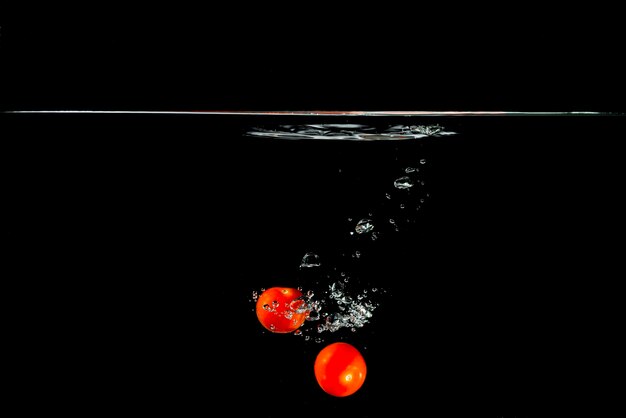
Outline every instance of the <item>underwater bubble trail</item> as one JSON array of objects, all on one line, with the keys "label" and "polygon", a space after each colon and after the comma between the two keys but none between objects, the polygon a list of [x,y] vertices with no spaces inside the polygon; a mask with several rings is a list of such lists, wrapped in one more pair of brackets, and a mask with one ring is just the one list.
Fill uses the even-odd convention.
[{"label": "underwater bubble trail", "polygon": [[[399,168],[398,172],[389,174],[387,190],[383,190],[379,200],[374,202],[374,207],[360,209],[364,215],[346,214],[348,230],[344,232],[343,245],[336,249],[336,259],[331,258],[332,262],[322,264],[319,254],[306,251],[299,264],[300,274],[307,274],[306,281],[298,289],[304,293],[300,300],[299,311],[309,311],[305,323],[294,334],[308,341],[323,342],[324,336],[344,330],[356,332],[370,323],[381,303],[381,297],[388,292],[380,283],[370,287],[362,284],[356,268],[370,253],[372,245],[379,246],[389,237],[414,224],[417,213],[430,197],[425,179],[429,166],[424,155],[402,156],[403,161],[399,161],[400,150],[396,146],[395,157]],[[247,135],[294,139],[366,140],[415,140],[421,138],[457,134],[446,130],[442,125],[397,125],[381,128],[358,124],[311,124],[307,125],[284,125],[254,128]],[[258,292],[254,290],[252,299],[256,300]],[[341,166],[336,173],[344,175]]]}]

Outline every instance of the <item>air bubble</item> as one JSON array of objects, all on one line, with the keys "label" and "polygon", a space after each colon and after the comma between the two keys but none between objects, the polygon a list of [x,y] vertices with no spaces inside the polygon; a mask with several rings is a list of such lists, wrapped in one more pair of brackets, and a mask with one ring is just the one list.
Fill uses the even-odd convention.
[{"label": "air bubble", "polygon": [[307,252],[303,257],[300,266],[300,268],[306,268],[317,267],[321,265],[319,258],[320,257],[316,254],[311,252]]},{"label": "air bubble", "polygon": [[410,189],[414,184],[413,180],[411,179],[407,176],[404,176],[399,178],[394,181],[394,186],[399,189],[404,190]]},{"label": "air bubble", "polygon": [[359,234],[370,232],[374,229],[374,226],[371,220],[372,219],[364,218],[357,223],[355,227],[355,231]]},{"label": "air bubble", "polygon": [[319,313],[320,312],[313,310],[312,311],[311,310],[306,318],[306,320],[310,321],[314,321],[320,318]]}]

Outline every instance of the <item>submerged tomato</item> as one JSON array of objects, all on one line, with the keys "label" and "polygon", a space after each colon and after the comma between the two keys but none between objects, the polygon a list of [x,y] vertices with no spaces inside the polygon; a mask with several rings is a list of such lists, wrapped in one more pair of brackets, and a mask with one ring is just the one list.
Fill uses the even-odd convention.
[{"label": "submerged tomato", "polygon": [[317,355],[314,366],[314,372],[318,383],[325,392],[333,396],[342,397],[348,396],[354,393],[363,385],[366,375],[366,364],[364,359],[360,352],[352,345],[344,342],[337,342],[329,345],[322,349]]},{"label": "submerged tomato", "polygon": [[275,333],[286,333],[293,332],[301,326],[309,313],[307,309],[301,293],[298,289],[286,287],[273,287],[264,291],[257,300],[256,305],[256,314],[261,324],[267,329]]}]

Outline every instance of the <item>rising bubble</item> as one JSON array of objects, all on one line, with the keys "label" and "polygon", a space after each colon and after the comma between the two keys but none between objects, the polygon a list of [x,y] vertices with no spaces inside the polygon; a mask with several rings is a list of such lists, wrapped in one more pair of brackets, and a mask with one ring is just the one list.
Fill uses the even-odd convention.
[{"label": "rising bubble", "polygon": [[414,184],[413,180],[409,177],[408,176],[404,176],[399,178],[394,181],[394,186],[399,189],[405,190],[411,188]]},{"label": "rising bubble", "polygon": [[366,218],[359,220],[355,227],[355,231],[359,234],[370,232],[374,229],[374,226],[371,220],[371,219]]},{"label": "rising bubble", "polygon": [[307,252],[303,257],[300,264],[300,268],[306,268],[317,267],[321,265],[321,263],[317,254],[311,252]]}]

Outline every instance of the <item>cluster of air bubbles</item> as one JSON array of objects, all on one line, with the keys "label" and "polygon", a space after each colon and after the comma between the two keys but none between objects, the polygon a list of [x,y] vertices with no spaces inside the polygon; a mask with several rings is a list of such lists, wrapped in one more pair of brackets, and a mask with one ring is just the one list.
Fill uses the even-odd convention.
[{"label": "cluster of air bubbles", "polygon": [[[378,304],[372,299],[378,294],[385,293],[385,290],[378,287],[354,289],[349,285],[349,277],[342,271],[341,277],[329,284],[326,289],[318,292],[311,290],[304,291],[302,287],[297,288],[302,292],[302,296],[294,300],[284,314],[288,320],[292,314],[308,312],[306,319],[300,328],[294,331],[294,335],[301,336],[308,340],[312,339],[317,343],[323,342],[322,333],[333,333],[345,329],[355,332],[369,323]],[[261,307],[269,312],[275,312],[279,307],[278,302],[274,301]],[[251,302],[256,302],[265,289],[252,290]]]},{"label": "cluster of air bubbles", "polygon": [[[426,184],[419,166],[424,166],[427,162],[426,158],[421,158],[410,165],[403,168],[403,172],[397,176],[393,182],[393,190],[396,192],[386,192],[384,197],[388,200],[392,200],[396,201],[397,206],[404,215],[398,214],[398,220],[402,219],[408,223],[414,222],[413,218],[410,214],[410,210],[419,211],[427,199],[431,196],[427,191]],[[436,127],[429,130],[423,127],[411,128],[414,129],[426,129],[425,132],[438,132]],[[399,231],[398,222],[392,222],[394,219],[389,219],[390,223],[394,224],[394,230]]]},{"label": "cluster of air bubbles", "polygon": [[[305,324],[294,334],[304,336],[306,340],[311,338],[311,334],[315,334],[314,341],[321,342],[319,334],[326,332],[334,332],[344,329],[355,331],[368,323],[378,305],[372,298],[385,291],[375,287],[368,289],[354,282],[348,273],[339,270],[335,267],[332,272],[327,272],[325,282],[328,284],[319,286],[317,291],[310,290],[304,291],[302,287],[297,288],[304,294],[298,301],[300,310],[305,309],[308,313]],[[375,234],[374,227],[369,218],[362,218],[357,223],[355,230],[358,234]],[[320,265],[317,255],[308,251],[303,258],[303,263]],[[362,258],[361,250],[355,249],[350,252],[352,260]],[[349,255],[342,252],[343,256]]]},{"label": "cluster of air bubbles", "polygon": [[[385,234],[385,231],[400,232],[406,225],[415,223],[414,213],[422,209],[424,202],[431,196],[427,191],[423,173],[419,166],[424,166],[427,162],[425,158],[418,158],[411,164],[403,167],[401,172],[392,180],[388,190],[384,194],[384,199],[379,203],[383,208],[375,218],[370,211],[369,217],[364,217],[358,220],[349,234],[356,237],[369,235],[373,242]],[[352,218],[347,218],[350,223]]]},{"label": "cluster of air bubbles", "polygon": [[435,125],[411,125],[409,128],[411,132],[416,133],[422,134],[427,136],[444,135],[449,135],[450,133],[445,131],[443,127],[437,124]]},{"label": "cluster of air bubbles", "polygon": [[[333,281],[328,287],[317,296],[308,293],[305,299],[305,303],[310,312],[307,318],[307,324],[299,329],[297,335],[305,336],[312,334],[333,333],[345,329],[355,332],[369,323],[378,304],[373,299],[377,294],[385,291],[375,287],[371,288],[354,288],[350,285],[348,277],[343,272],[342,279]],[[316,341],[321,342],[318,334]]]},{"label": "cluster of air bubbles", "polygon": [[[384,290],[375,287],[370,289],[354,286],[350,282],[350,277],[346,272],[342,271],[337,274],[337,268],[334,268],[333,278],[330,274],[326,274],[329,284],[321,290],[315,291],[311,289],[306,290],[301,286],[296,287],[303,295],[291,302],[284,314],[287,319],[292,315],[299,313],[307,313],[306,321],[301,328],[295,331],[294,335],[301,335],[307,340],[311,339],[311,333],[318,334],[324,332],[335,332],[341,329],[347,329],[354,331],[368,323],[378,305],[368,297],[368,293],[373,296],[377,293],[384,293]],[[306,252],[302,259],[301,268],[317,267],[321,266],[318,255],[312,252]],[[278,301],[274,301],[261,307],[269,312],[276,312],[280,307]],[[261,288],[257,290],[252,290],[250,301],[256,303],[259,297],[267,288]],[[362,253],[358,250],[354,250],[351,258],[360,258]],[[318,342],[322,342],[321,337],[317,336],[312,339]],[[365,229],[373,230],[373,226],[369,226]]]},{"label": "cluster of air bubbles", "polygon": [[[361,289],[360,292],[351,292],[346,282],[338,281],[330,285],[327,292],[328,303],[334,304],[335,309],[323,315],[323,321],[317,327],[317,331],[321,333],[326,331],[335,332],[341,329],[346,328],[354,332],[368,323],[378,305],[371,300],[368,296],[368,289]],[[378,288],[371,288],[372,293],[378,292]]]},{"label": "cluster of air bubbles", "polygon": [[[347,218],[351,226],[347,233],[360,242],[368,236],[374,242],[389,232],[394,233],[402,230],[407,226],[416,222],[415,213],[421,210],[426,200],[430,195],[427,191],[424,175],[424,165],[428,162],[425,158],[419,157],[403,167],[395,177],[391,177],[388,188],[384,193],[384,199],[380,200],[375,216],[371,210],[366,216],[354,217]],[[416,130],[421,130],[425,132],[438,132],[441,127],[433,127],[429,130],[423,126],[410,128]],[[360,258],[359,252],[352,252],[352,259]]]}]

